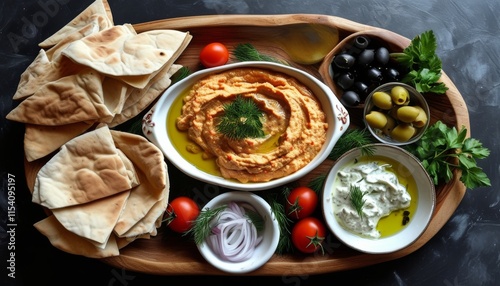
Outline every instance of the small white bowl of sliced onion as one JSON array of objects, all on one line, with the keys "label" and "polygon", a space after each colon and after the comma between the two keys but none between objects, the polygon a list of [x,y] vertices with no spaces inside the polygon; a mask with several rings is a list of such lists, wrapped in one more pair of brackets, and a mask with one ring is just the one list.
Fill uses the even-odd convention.
[{"label": "small white bowl of sliced onion", "polygon": [[210,234],[198,247],[201,254],[208,262],[218,269],[228,273],[241,274],[253,271],[264,265],[273,255],[277,247],[280,235],[279,225],[268,203],[261,197],[251,192],[239,191],[231,191],[219,195],[211,200],[203,207],[202,211],[217,210],[217,214],[210,222]]}]

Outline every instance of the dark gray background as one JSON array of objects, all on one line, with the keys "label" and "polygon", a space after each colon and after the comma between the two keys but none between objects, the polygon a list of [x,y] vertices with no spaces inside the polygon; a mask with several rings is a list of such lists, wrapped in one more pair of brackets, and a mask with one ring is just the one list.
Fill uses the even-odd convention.
[{"label": "dark gray background", "polygon": [[[313,276],[241,277],[207,277],[202,283],[256,283],[264,281],[273,284],[300,285],[337,284],[341,281],[354,285],[496,285],[500,280],[500,227],[499,158],[498,145],[500,134],[497,119],[500,89],[500,0],[411,0],[373,1],[359,0],[315,1],[293,0],[284,1],[262,0],[203,0],[195,1],[173,0],[145,0],[139,1],[109,0],[113,13],[115,24],[136,23],[166,18],[211,14],[274,14],[307,13],[334,15],[361,23],[388,29],[410,38],[432,28],[438,38],[438,53],[443,62],[443,68],[462,94],[468,106],[472,135],[492,151],[492,155],[478,163],[491,179],[492,187],[468,190],[457,210],[441,231],[419,250],[401,259],[357,270]],[[37,44],[63,26],[94,1],[90,0],[74,1],[64,0],[2,0],[0,4],[0,144],[1,210],[0,221],[1,285],[176,285],[181,281],[186,283],[194,281],[194,277],[152,276],[114,268],[97,261],[63,253],[53,248],[48,241],[31,226],[44,215],[31,202],[23,177],[22,148],[23,127],[19,124],[5,121],[5,116],[16,104],[11,100],[22,72],[35,57],[38,51]],[[8,173],[16,176],[17,227],[16,232],[16,280],[6,278],[6,264],[7,236],[5,232],[6,189]]]}]

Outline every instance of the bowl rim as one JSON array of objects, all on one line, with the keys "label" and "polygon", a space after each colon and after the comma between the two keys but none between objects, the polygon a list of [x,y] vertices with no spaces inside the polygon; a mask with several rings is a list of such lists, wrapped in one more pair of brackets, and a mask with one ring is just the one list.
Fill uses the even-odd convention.
[{"label": "bowl rim", "polygon": [[[436,195],[434,183],[428,173],[424,168],[420,161],[414,155],[400,147],[381,143],[373,143],[365,146],[371,146],[375,148],[375,156],[379,152],[386,152],[392,156],[380,155],[394,160],[394,157],[402,157],[406,160],[399,160],[410,171],[417,182],[428,187],[423,190],[418,188],[418,203],[416,212],[413,218],[405,228],[393,235],[376,239],[364,237],[353,233],[343,228],[336,219],[333,214],[333,208],[331,205],[331,198],[332,186],[338,170],[347,162],[363,155],[361,151],[361,147],[354,148],[348,151],[339,157],[328,173],[323,187],[322,198],[322,208],[323,216],[329,229],[339,241],[351,248],[365,253],[374,254],[382,254],[396,252],[409,246],[421,237],[429,225],[435,209],[436,203]],[[401,241],[400,236],[411,237],[405,241]],[[411,163],[416,169],[407,167]],[[421,205],[424,200],[429,203],[425,205]],[[421,180],[417,181],[416,176]]]},{"label": "bowl rim", "polygon": [[[375,139],[378,141],[389,145],[400,146],[408,145],[414,143],[420,139],[423,135],[425,131],[429,126],[431,117],[429,105],[423,94],[419,92],[413,87],[405,83],[399,82],[387,82],[377,87],[369,93],[365,100],[365,103],[363,109],[363,121],[366,127]],[[417,100],[422,103],[422,107],[426,113],[428,119],[424,126],[419,128],[419,133],[408,140],[409,141],[401,142],[390,139],[386,139],[378,135],[372,127],[368,124],[366,122],[365,116],[375,107],[370,103],[371,97],[372,99],[374,93],[383,90],[389,90],[393,86],[401,86],[405,88],[409,91],[410,97],[417,97]]]},{"label": "bowl rim", "polygon": [[268,235],[270,237],[269,246],[264,249],[265,245],[261,245],[260,255],[256,255],[253,259],[254,261],[247,260],[240,262],[232,262],[224,261],[218,258],[204,241],[199,245],[197,245],[198,250],[205,260],[218,269],[230,273],[240,274],[250,272],[256,270],[266,263],[274,254],[279,242],[280,234],[279,224],[267,201],[266,201],[260,196],[251,192],[239,191],[229,191],[218,195],[211,199],[202,209],[202,211],[231,201],[241,201],[249,203],[256,208],[260,215],[265,217],[266,225],[266,229],[264,230]]},{"label": "bowl rim", "polygon": [[[299,179],[320,165],[328,156],[335,144],[347,129],[350,123],[350,118],[347,111],[330,88],[318,79],[304,71],[297,68],[277,63],[261,61],[249,61],[245,62],[232,63],[217,67],[200,70],[177,82],[168,88],[160,97],[156,104],[144,115],[143,130],[144,135],[161,150],[170,163],[189,176],[203,182],[234,190],[251,191],[258,191],[265,190],[280,186]],[[166,117],[169,111],[169,106],[165,107],[166,102],[174,100],[191,83],[209,75],[240,67],[250,67],[261,68],[283,73],[292,76],[311,89],[315,93],[320,92],[325,96],[317,96],[325,111],[332,113],[327,119],[329,126],[327,132],[327,140],[321,150],[309,164],[289,175],[284,177],[265,182],[255,182],[243,183],[207,173],[198,169],[176,152],[171,152],[175,147],[171,144],[166,126]]]}]

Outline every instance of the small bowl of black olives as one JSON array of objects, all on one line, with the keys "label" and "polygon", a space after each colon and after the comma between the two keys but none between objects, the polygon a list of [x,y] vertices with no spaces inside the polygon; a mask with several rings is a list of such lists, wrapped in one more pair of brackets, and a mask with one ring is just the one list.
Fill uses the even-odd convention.
[{"label": "small bowl of black olives", "polygon": [[400,52],[407,46],[409,41],[405,38],[391,32],[383,30],[375,30],[354,33],[344,38],[325,58],[325,60],[320,68],[324,81],[334,92],[338,97],[344,106],[352,108],[363,108],[367,96],[376,88],[388,82],[398,82],[405,73],[398,63],[391,59],[390,54],[394,52]]},{"label": "small bowl of black olives", "polygon": [[406,84],[398,82],[391,82],[382,85],[374,89],[367,97],[365,101],[363,113],[363,118],[367,128],[376,139],[383,143],[394,145],[404,145],[413,143],[420,139],[429,124],[430,118],[430,112],[428,104],[423,95],[414,88]]}]

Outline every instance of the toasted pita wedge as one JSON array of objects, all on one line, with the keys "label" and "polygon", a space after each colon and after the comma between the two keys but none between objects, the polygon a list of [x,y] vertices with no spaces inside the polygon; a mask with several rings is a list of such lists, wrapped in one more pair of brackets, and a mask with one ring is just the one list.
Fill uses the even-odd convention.
[{"label": "toasted pita wedge", "polygon": [[93,34],[71,44],[61,53],[76,62],[94,69],[106,75],[119,76],[133,76],[148,75],[153,73],[163,67],[172,56],[176,53],[188,34],[187,33],[174,30],[157,30],[146,33],[136,34],[131,25],[126,24],[111,27],[96,34]]},{"label": "toasted pita wedge", "polygon": [[133,118],[139,114],[152,104],[165,90],[172,82],[171,78],[182,66],[174,64],[168,69],[162,69],[149,83],[144,89],[132,89],[131,93],[128,95],[121,112],[115,115],[112,121],[108,123],[110,127],[115,127]]},{"label": "toasted pita wedge", "polygon": [[26,159],[30,162],[45,157],[58,149],[67,142],[76,137],[82,134],[90,128],[94,124],[90,122],[79,122],[70,124],[57,126],[49,126],[30,124],[26,124],[25,128],[24,143],[24,148]]},{"label": "toasted pita wedge", "polygon": [[151,209],[147,213],[147,214],[134,225],[124,233],[117,237],[134,237],[139,236],[145,233],[155,233],[157,226],[157,221],[162,218],[164,212],[168,204],[169,191],[167,186],[164,190],[162,199],[154,204]]},{"label": "toasted pita wedge", "polygon": [[90,5],[76,17],[65,26],[58,31],[54,34],[39,44],[40,47],[45,48],[51,47],[64,40],[69,36],[80,30],[85,27],[96,22],[96,19],[103,19],[99,21],[101,26],[104,28],[113,26],[113,17],[110,9],[109,4],[106,0],[97,0]]},{"label": "toasted pita wedge", "polygon": [[119,255],[119,249],[114,235],[110,236],[105,248],[102,249],[97,247],[88,240],[69,231],[58,221],[54,215],[52,215],[34,224],[34,227],[41,233],[48,238],[50,242],[54,247],[71,254],[80,255],[91,258],[99,258],[110,257]]},{"label": "toasted pita wedge", "polygon": [[114,228],[114,232],[119,236],[123,235],[127,232],[140,221],[143,220],[159,201],[164,200],[165,196],[168,196],[169,185],[166,186],[158,191],[146,178],[146,175],[143,174],[143,170],[137,170],[141,183],[141,184],[132,189],[130,196],[121,215],[120,216]]},{"label": "toasted pita wedge", "polygon": [[127,165],[123,161],[122,157],[118,154],[108,127],[104,126],[79,136],[66,143],[38,172],[35,182],[32,201],[51,209],[60,208],[89,202],[129,190],[134,186],[127,169]]},{"label": "toasted pita wedge", "polygon": [[162,152],[153,144],[141,136],[129,133],[117,131],[111,131],[116,147],[126,155],[134,165],[137,174],[141,183],[132,190],[124,210],[118,220],[114,229],[115,233],[121,236],[146,216],[157,202],[163,199],[169,190],[169,186],[168,173]]},{"label": "toasted pita wedge", "polygon": [[50,61],[45,51],[41,50],[35,59],[22,74],[16,92],[13,97],[14,100],[20,100],[29,97],[46,84],[60,79],[69,75],[73,75],[86,69],[86,67],[78,64],[65,57],[61,57],[54,61]]},{"label": "toasted pita wedge", "polygon": [[80,236],[88,239],[93,242],[97,242],[96,246],[101,248],[105,246],[122,211],[129,196],[130,191],[120,193],[87,203],[62,208],[52,209],[52,212],[59,222],[68,230]]},{"label": "toasted pita wedge", "polygon": [[146,179],[155,189],[150,191],[156,191],[155,197],[160,197],[160,194],[168,183],[169,178],[164,175],[168,173],[167,167],[164,163],[164,156],[160,149],[142,136],[137,135],[130,133],[113,130],[110,130],[115,146],[126,155],[138,170],[142,170],[144,175],[146,175]]},{"label": "toasted pita wedge", "polygon": [[25,123],[29,123],[43,125],[62,125],[85,121],[93,122],[104,118],[113,116],[106,106],[103,101],[103,88],[102,84],[103,76],[90,69],[88,69],[83,72],[65,77],[45,85],[32,95],[23,101],[7,115],[7,119]]}]

